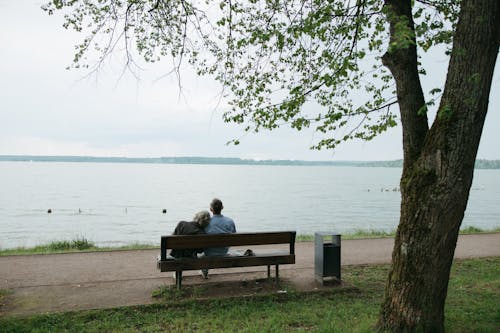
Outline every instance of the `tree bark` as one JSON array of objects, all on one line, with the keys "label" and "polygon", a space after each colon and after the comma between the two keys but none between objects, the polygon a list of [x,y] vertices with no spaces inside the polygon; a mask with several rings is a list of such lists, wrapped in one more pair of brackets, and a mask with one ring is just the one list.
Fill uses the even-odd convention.
[{"label": "tree bark", "polygon": [[[395,332],[444,332],[444,310],[450,271],[459,230],[466,208],[473,177],[474,164],[487,110],[492,78],[499,47],[500,31],[500,3],[496,0],[463,0],[461,6],[461,11],[455,34],[445,87],[438,114],[430,130],[425,131],[413,104],[403,101],[412,100],[423,105],[422,88],[412,92],[404,88],[415,76],[411,65],[417,58],[408,59],[408,53],[401,51],[384,55],[384,64],[389,67],[396,80],[404,137],[403,143],[405,160],[401,182],[401,214],[392,257],[392,265],[387,282],[378,325],[379,329]],[[406,14],[412,27],[410,1],[385,1],[389,9],[397,13],[396,18]],[[394,18],[390,20],[392,41],[392,25],[396,23]],[[400,96],[400,90],[404,92],[412,96]]]}]

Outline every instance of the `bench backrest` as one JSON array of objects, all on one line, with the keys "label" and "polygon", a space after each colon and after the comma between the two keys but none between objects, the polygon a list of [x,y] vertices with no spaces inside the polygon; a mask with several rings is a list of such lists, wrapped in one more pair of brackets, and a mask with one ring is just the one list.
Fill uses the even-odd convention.
[{"label": "bench backrest", "polygon": [[284,232],[269,232],[247,233],[221,234],[193,235],[179,235],[161,236],[161,260],[166,260],[167,255],[166,254],[167,249],[190,249],[201,248],[224,247],[236,246],[259,245],[282,244],[289,244],[290,248],[290,254],[294,254],[294,248],[296,233],[295,231],[288,231]]}]

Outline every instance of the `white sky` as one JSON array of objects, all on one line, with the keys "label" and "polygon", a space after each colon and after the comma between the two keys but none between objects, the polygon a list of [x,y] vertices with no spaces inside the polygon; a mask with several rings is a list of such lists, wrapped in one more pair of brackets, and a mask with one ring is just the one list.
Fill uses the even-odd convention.
[{"label": "white sky", "polygon": [[[393,129],[370,142],[355,142],[345,143],[335,151],[312,151],[308,149],[316,140],[312,132],[298,132],[286,129],[247,135],[235,125],[222,123],[223,105],[216,109],[218,86],[208,78],[198,78],[189,73],[184,73],[182,94],[180,98],[175,76],[156,80],[168,70],[167,66],[146,66],[139,82],[129,74],[118,82],[121,66],[109,64],[99,74],[98,78],[82,79],[87,72],[64,69],[72,62],[74,45],[84,37],[62,29],[60,15],[50,17],[40,9],[41,0],[0,0],[0,155],[68,155],[140,157],[189,156],[234,157],[264,159],[342,160],[389,160],[402,158],[401,128]],[[490,98],[490,106],[477,158],[500,159],[500,111],[500,74],[497,66]],[[431,66],[430,74],[422,84],[443,82],[447,62],[442,59],[427,59]],[[228,140],[242,137],[240,146],[224,145]],[[425,92],[431,88],[424,86]]]}]

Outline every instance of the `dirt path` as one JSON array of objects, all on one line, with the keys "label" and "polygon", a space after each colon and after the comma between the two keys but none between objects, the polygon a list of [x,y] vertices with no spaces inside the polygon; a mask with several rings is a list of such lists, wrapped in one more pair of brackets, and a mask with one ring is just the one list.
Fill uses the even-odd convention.
[{"label": "dirt path", "polygon": [[[151,297],[151,292],[162,285],[172,285],[174,281],[169,273],[160,273],[156,268],[156,257],[159,250],[141,250],[137,251],[123,251],[0,257],[0,288],[12,291],[0,306],[0,315],[17,315],[48,312],[76,310],[154,303],[155,299]],[[342,240],[342,265],[351,265],[385,263],[390,262],[393,243],[391,238],[382,239]],[[310,242],[296,243],[296,264],[280,266],[280,276],[299,290],[311,290],[322,287],[314,281],[314,244]],[[500,256],[500,233],[459,236],[455,258],[466,258]],[[266,277],[266,267],[217,270],[210,271],[210,278],[206,281],[201,278],[196,271],[185,273],[185,285],[194,284],[204,286],[208,288],[230,282],[256,279]]]}]

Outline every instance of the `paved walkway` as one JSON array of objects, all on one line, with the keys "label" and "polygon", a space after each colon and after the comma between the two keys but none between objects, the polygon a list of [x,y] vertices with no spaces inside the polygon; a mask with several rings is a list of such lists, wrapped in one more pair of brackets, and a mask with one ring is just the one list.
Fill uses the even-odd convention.
[{"label": "paved walkway", "polygon": [[[160,273],[156,268],[156,257],[159,250],[141,250],[137,251],[122,251],[0,257],[0,289],[8,289],[14,292],[6,298],[6,304],[0,304],[0,315],[14,315],[58,311],[77,310],[154,303],[151,292],[160,286],[175,284],[170,273]],[[352,265],[386,263],[390,263],[393,244],[393,238],[380,239],[342,240],[342,265]],[[320,286],[314,281],[314,244],[310,242],[296,243],[296,264],[280,266],[280,275],[300,290],[311,290]],[[466,258],[500,256],[500,233],[459,236],[455,258]],[[256,267],[237,269],[211,270],[209,281],[202,280],[197,272],[185,272],[185,285],[230,281],[266,277],[266,267]]]}]

